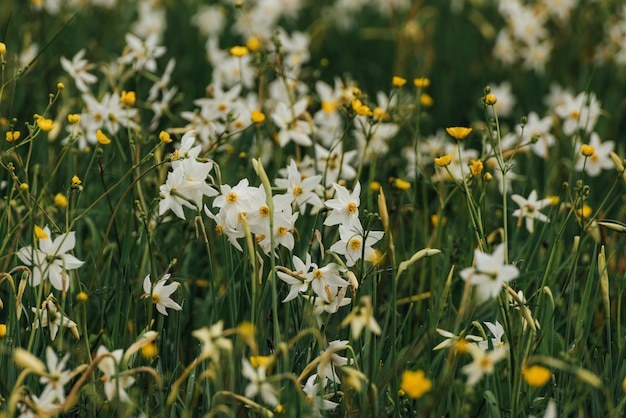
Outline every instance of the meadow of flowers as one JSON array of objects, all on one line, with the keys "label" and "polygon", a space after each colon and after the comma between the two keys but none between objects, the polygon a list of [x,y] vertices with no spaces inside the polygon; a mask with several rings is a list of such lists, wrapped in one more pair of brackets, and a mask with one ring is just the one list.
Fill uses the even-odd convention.
[{"label": "meadow of flowers", "polygon": [[98,416],[145,417],[478,417],[624,416],[626,403],[625,237],[626,229],[626,7],[618,0],[449,0],[211,0],[14,0],[0,8],[0,417]]}]

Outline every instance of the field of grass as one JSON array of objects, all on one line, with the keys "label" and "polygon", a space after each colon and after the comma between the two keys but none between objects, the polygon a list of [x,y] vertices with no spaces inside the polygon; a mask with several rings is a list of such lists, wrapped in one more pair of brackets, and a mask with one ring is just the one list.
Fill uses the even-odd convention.
[{"label": "field of grass", "polygon": [[0,417],[103,416],[110,417],[622,417],[626,412],[626,250],[626,7],[618,0],[456,0],[442,1],[400,0],[8,0],[0,9]]}]

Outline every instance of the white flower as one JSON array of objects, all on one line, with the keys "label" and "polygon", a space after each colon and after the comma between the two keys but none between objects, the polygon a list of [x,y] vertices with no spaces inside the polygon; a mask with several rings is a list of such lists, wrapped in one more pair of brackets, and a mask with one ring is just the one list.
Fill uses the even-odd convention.
[{"label": "white flower", "polygon": [[60,235],[52,241],[50,229],[46,225],[41,231],[38,249],[32,246],[22,247],[17,254],[18,258],[23,262],[29,265],[33,266],[30,282],[31,286],[38,286],[42,280],[48,279],[54,288],[58,290],[65,291],[69,290],[69,278],[65,271],[76,269],[82,266],[85,263],[72,255],[67,253],[73,249],[75,245],[75,232],[70,232]]},{"label": "white flower", "polygon": [[384,231],[364,231],[359,219],[355,218],[351,223],[339,225],[340,240],[330,247],[330,251],[346,256],[346,266],[351,267],[362,258],[371,262],[375,261],[377,257],[376,251],[371,247],[383,237]]},{"label": "white flower", "polygon": [[312,141],[310,137],[311,129],[309,123],[298,118],[306,111],[307,103],[307,98],[303,98],[290,107],[284,102],[279,102],[271,116],[273,121],[279,129],[278,137],[280,146],[283,147],[291,141],[299,145],[307,147],[312,145]]},{"label": "white flower", "polygon": [[205,327],[192,331],[192,335],[200,341],[202,345],[200,356],[200,358],[211,358],[215,363],[219,362],[221,351],[232,351],[232,342],[228,339],[223,337],[223,321],[221,320],[210,327]]},{"label": "white flower", "polygon": [[181,219],[186,219],[184,213],[183,207],[186,207],[190,209],[197,209],[192,203],[188,201],[186,196],[184,197],[178,193],[178,189],[186,187],[186,181],[183,167],[179,166],[172,171],[168,173],[166,183],[160,186],[160,195],[161,199],[159,202],[159,215],[164,215],[169,209]]},{"label": "white flower", "polygon": [[[493,349],[498,350],[502,349],[504,346],[504,342],[501,340],[504,335],[504,330],[502,325],[496,320],[495,324],[490,322],[484,322],[484,323],[490,331],[494,337],[491,340],[491,342]],[[485,340],[478,342],[479,347],[484,350],[488,350],[489,346],[489,342]]]},{"label": "white flower", "polygon": [[324,293],[320,296],[303,295],[303,297],[313,303],[313,314],[318,316],[325,312],[332,314],[336,313],[338,309],[351,303],[351,298],[346,298],[345,296],[347,289],[346,287],[338,288],[332,288],[328,285],[324,285]]},{"label": "white flower", "polygon": [[469,344],[467,348],[473,358],[472,362],[462,368],[462,372],[468,376],[467,384],[472,387],[481,380],[484,375],[489,375],[493,374],[497,362],[507,356],[508,352],[506,345],[497,350],[487,351],[484,350],[475,344]]},{"label": "white flower", "polygon": [[373,312],[373,308],[370,296],[362,296],[359,301],[361,306],[355,308],[341,323],[343,328],[349,324],[351,329],[351,333],[354,339],[358,339],[364,327],[366,328],[371,332],[379,336],[383,331],[375,318]]},{"label": "white flower", "polygon": [[40,378],[40,383],[45,384],[51,387],[59,401],[64,403],[65,399],[64,385],[71,380],[70,372],[65,370],[66,365],[71,353],[67,353],[59,362],[59,360],[53,348],[49,346],[46,349],[46,359],[48,374]]},{"label": "white flower", "polygon": [[[310,407],[310,412],[313,417],[322,417],[321,410],[327,411],[336,408],[339,404],[335,402],[325,399],[318,394],[320,390],[325,384],[316,381],[318,380],[318,374],[313,374],[308,378],[306,383],[303,388],[303,392],[307,395],[306,400]],[[325,378],[320,378],[320,380],[325,381]]]},{"label": "white flower", "polygon": [[289,273],[282,271],[277,271],[277,275],[281,280],[290,285],[290,290],[286,298],[282,301],[283,303],[291,300],[297,297],[299,293],[304,293],[308,290],[312,277],[312,272],[317,269],[317,265],[311,262],[311,255],[307,252],[305,260],[307,261],[302,261],[298,256],[294,255],[292,257],[294,270]]},{"label": "white flower", "polygon": [[329,342],[328,346],[320,355],[320,362],[317,369],[317,374],[326,378],[338,384],[341,383],[336,373],[335,368],[336,367],[344,366],[348,364],[348,360],[346,357],[342,357],[337,354],[338,351],[349,349],[349,341],[345,340],[337,340]]},{"label": "white flower", "polygon": [[250,399],[259,393],[263,401],[272,406],[277,406],[279,402],[276,389],[267,381],[266,374],[266,369],[262,365],[255,369],[247,359],[242,359],[242,373],[250,382],[245,389],[245,396]]},{"label": "white flower", "polygon": [[332,262],[323,267],[314,269],[312,273],[311,287],[317,296],[321,298],[325,297],[329,301],[339,288],[347,287],[350,284],[345,280],[341,278],[340,274],[343,269],[341,266]]},{"label": "white flower", "polygon": [[462,270],[459,275],[464,279],[477,287],[479,301],[483,301],[497,296],[501,290],[503,284],[517,278],[519,274],[519,270],[514,266],[504,264],[505,249],[504,244],[500,244],[494,251],[492,255],[486,254],[476,248],[474,256],[475,262],[475,267],[469,267]]},{"label": "white flower", "polygon": [[103,379],[105,393],[109,401],[117,397],[119,401],[125,403],[131,401],[125,390],[135,382],[135,378],[128,375],[120,375],[118,368],[123,356],[123,349],[118,349],[110,353],[105,346],[100,346],[96,353],[96,358],[104,357],[98,362],[97,366],[104,374]]},{"label": "white flower", "polygon": [[71,61],[64,57],[60,57],[61,65],[66,72],[74,79],[76,86],[81,92],[85,93],[89,91],[88,84],[92,84],[99,80],[97,77],[90,73],[88,71],[94,68],[95,64],[90,64],[87,60],[83,58],[86,51],[85,49],[81,49],[78,53],[75,54]]},{"label": "white flower", "polygon": [[127,33],[125,37],[126,43],[127,43],[124,54],[119,58],[119,62],[123,64],[132,64],[133,69],[136,71],[147,70],[151,72],[155,72],[157,68],[156,59],[162,56],[166,51],[165,47],[157,45],[158,39],[158,34],[153,33],[148,36],[145,41],[130,33]]},{"label": "white flower", "polygon": [[530,233],[534,233],[534,221],[535,219],[542,222],[550,222],[548,216],[539,211],[552,203],[552,199],[548,198],[540,200],[537,200],[537,192],[533,190],[526,199],[517,194],[513,194],[511,198],[520,208],[515,210],[512,215],[519,218],[520,226],[522,218],[525,218],[525,226]]},{"label": "white flower", "polygon": [[435,331],[446,339],[433,348],[433,352],[434,351],[446,348],[454,347],[458,342],[464,346],[470,342],[478,342],[483,341],[482,337],[471,335],[458,336],[449,331],[437,328]]},{"label": "white flower", "polygon": [[360,195],[361,187],[359,182],[357,181],[351,194],[345,187],[338,184],[333,184],[337,197],[326,201],[325,206],[332,210],[331,212],[324,221],[324,225],[330,226],[339,224],[340,225],[349,225],[354,221],[358,219],[358,210],[360,203]]},{"label": "white flower", "polygon": [[54,341],[60,327],[65,327],[69,329],[73,336],[77,339],[79,338],[78,328],[76,323],[68,318],[62,311],[58,303],[51,293],[42,303],[42,309],[31,307],[31,310],[36,314],[33,323],[33,329],[37,329],[41,324],[41,327],[48,327],[49,329],[51,341]]},{"label": "white flower", "polygon": [[150,273],[144,279],[143,285],[144,293],[143,297],[151,297],[152,301],[156,306],[157,310],[163,315],[168,316],[167,309],[182,310],[181,306],[174,301],[169,297],[178,289],[178,283],[171,283],[168,285],[164,284],[170,278],[171,274],[165,274],[155,285],[153,289],[151,285]]},{"label": "white flower", "polygon": [[304,177],[298,170],[297,166],[294,160],[290,160],[290,164],[287,168],[287,179],[276,179],[275,182],[277,187],[284,188],[286,189],[286,194],[292,198],[294,203],[299,206],[299,212],[304,212],[306,205],[308,204],[315,208],[322,208],[322,203],[319,197],[315,192],[315,190],[320,183],[322,178],[321,174],[308,177]]}]

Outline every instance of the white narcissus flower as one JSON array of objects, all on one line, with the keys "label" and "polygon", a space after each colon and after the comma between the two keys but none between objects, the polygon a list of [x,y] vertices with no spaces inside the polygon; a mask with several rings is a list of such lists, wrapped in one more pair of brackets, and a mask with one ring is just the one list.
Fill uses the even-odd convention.
[{"label": "white narcissus flower", "polygon": [[520,226],[522,219],[525,219],[525,226],[530,233],[534,233],[534,221],[535,219],[542,222],[550,222],[548,216],[539,211],[552,203],[552,199],[548,198],[540,200],[537,200],[537,193],[534,189],[529,195],[527,199],[517,194],[513,194],[511,197],[514,202],[517,203],[520,208],[514,211],[512,215],[519,218]]},{"label": "white narcissus flower", "polygon": [[299,293],[304,293],[308,290],[312,277],[312,271],[318,268],[317,264],[311,262],[311,255],[307,252],[306,257],[304,262],[298,256],[294,255],[292,256],[294,271],[287,273],[287,269],[281,271],[277,271],[277,275],[281,280],[290,285],[290,289],[288,295],[282,302],[285,303],[297,297]]},{"label": "white narcissus flower", "polygon": [[316,175],[305,177],[300,173],[294,160],[291,160],[290,164],[287,168],[287,179],[275,179],[276,187],[285,188],[287,195],[292,197],[293,201],[298,207],[300,212],[304,212],[306,205],[308,204],[317,209],[322,208],[322,203],[319,197],[315,192],[315,190],[322,180],[322,175]]},{"label": "white narcissus flower", "polygon": [[66,271],[76,269],[82,266],[85,263],[72,255],[67,253],[73,249],[75,245],[75,232],[70,232],[60,235],[52,241],[50,229],[46,226],[42,229],[36,226],[36,234],[39,239],[39,244],[38,249],[33,246],[22,247],[18,252],[17,255],[20,260],[25,263],[32,266],[32,274],[29,281],[32,286],[38,286],[42,280],[48,279],[54,288],[61,291],[67,291],[69,288],[69,278]]},{"label": "white narcissus flower", "polygon": [[336,408],[340,404],[326,399],[319,395],[320,390],[325,386],[326,377],[320,377],[321,382],[317,382],[318,378],[318,374],[313,374],[308,378],[306,383],[303,388],[303,392],[307,395],[306,398],[307,402],[310,406],[310,413],[315,417],[322,417],[321,411],[324,410],[328,411]]},{"label": "white narcissus flower", "polygon": [[245,396],[250,399],[251,399],[259,393],[264,402],[272,406],[277,406],[279,402],[276,389],[267,381],[266,372],[266,368],[261,365],[255,369],[247,359],[242,359],[242,373],[250,382],[245,389]]},{"label": "white narcissus flower", "polygon": [[504,264],[505,249],[504,244],[499,244],[491,255],[482,252],[478,249],[475,250],[474,258],[475,260],[475,267],[469,267],[462,270],[459,275],[464,279],[477,287],[479,301],[482,302],[488,299],[496,297],[502,289],[503,284],[508,282],[518,277],[520,271],[514,266]]},{"label": "white narcissus flower", "polygon": [[324,221],[324,225],[330,226],[339,224],[342,225],[349,225],[358,219],[360,200],[360,193],[361,189],[360,182],[357,181],[352,192],[351,193],[344,187],[336,183],[333,186],[336,192],[336,198],[325,201],[325,206],[332,210],[331,212]]},{"label": "white narcissus flower", "polygon": [[[502,340],[502,338],[504,335],[504,330],[502,325],[497,321],[494,323],[484,321],[484,323],[490,331],[494,338],[491,339],[491,344],[494,350],[498,350],[502,349],[505,344]],[[477,343],[482,350],[487,350],[489,347],[489,343],[486,339]]]},{"label": "white narcissus flower", "polygon": [[85,49],[81,49],[78,53],[75,54],[71,61],[64,57],[60,58],[61,65],[66,72],[74,79],[76,86],[81,92],[85,93],[89,91],[88,84],[93,84],[99,79],[88,71],[95,68],[95,64],[90,64],[87,60],[83,58],[86,51]]},{"label": "white narcissus flower", "polygon": [[121,348],[110,353],[106,347],[100,346],[96,353],[96,358],[104,357],[98,362],[97,366],[104,374],[102,379],[104,382],[104,391],[109,401],[117,397],[120,402],[128,403],[130,399],[125,389],[131,386],[135,381],[134,377],[127,375],[120,376],[118,369],[123,357],[123,351]]},{"label": "white narcissus flower", "polygon": [[462,368],[462,372],[468,376],[467,385],[472,387],[481,380],[484,375],[491,375],[494,371],[496,363],[507,356],[508,352],[506,345],[502,346],[500,349],[489,351],[484,350],[475,344],[470,344],[466,347],[473,358],[472,363],[468,364]]},{"label": "white narcissus flower", "polygon": [[200,359],[211,358],[214,362],[218,363],[220,358],[220,351],[226,351],[230,352],[232,349],[232,342],[223,336],[223,321],[221,320],[210,327],[205,327],[192,331],[192,335],[200,341],[202,345]]},{"label": "white narcissus flower", "polygon": [[344,366],[354,363],[351,359],[349,364],[347,357],[338,356],[337,351],[345,350],[349,348],[349,340],[335,340],[328,343],[328,347],[324,351],[320,353],[320,361],[317,370],[317,374],[334,382],[337,384],[341,383],[334,368]]},{"label": "white narcissus flower", "polygon": [[371,247],[383,237],[384,231],[364,231],[359,219],[355,218],[351,224],[343,224],[339,226],[340,240],[330,247],[330,251],[346,256],[346,266],[350,267],[354,266],[356,262],[362,258],[373,263],[377,258],[376,251]]},{"label": "white narcissus flower", "polygon": [[278,138],[280,146],[283,147],[291,141],[302,146],[307,147],[313,144],[310,136],[311,128],[308,122],[298,119],[306,110],[308,102],[308,98],[303,98],[291,107],[284,102],[279,102],[271,116],[273,121],[279,129]]},{"label": "white narcissus flower", "polygon": [[35,315],[34,321],[32,327],[33,329],[37,329],[41,324],[41,328],[48,326],[51,340],[54,341],[60,327],[65,327],[69,329],[73,336],[77,339],[79,339],[79,335],[77,325],[74,321],[70,320],[62,311],[58,303],[51,293],[42,303],[42,309],[31,307],[31,309]]},{"label": "white narcissus flower", "polygon": [[151,297],[152,301],[156,306],[157,310],[163,315],[168,316],[167,309],[182,310],[181,306],[174,301],[169,297],[178,289],[178,283],[174,282],[166,285],[166,281],[170,278],[171,274],[165,274],[155,285],[153,289],[151,285],[150,273],[144,279],[143,285],[144,293],[143,297]]}]

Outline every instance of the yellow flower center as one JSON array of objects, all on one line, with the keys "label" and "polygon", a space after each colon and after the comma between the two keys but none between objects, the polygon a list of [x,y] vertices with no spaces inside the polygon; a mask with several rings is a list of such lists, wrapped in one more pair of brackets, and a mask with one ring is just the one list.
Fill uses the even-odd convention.
[{"label": "yellow flower center", "polygon": [[285,236],[288,232],[288,228],[282,226],[278,228],[278,232],[279,236]]},{"label": "yellow flower center", "polygon": [[233,204],[237,202],[238,198],[238,196],[236,192],[232,192],[232,190],[226,197],[226,202],[230,204]]},{"label": "yellow flower center", "polygon": [[355,214],[357,212],[358,208],[356,204],[357,203],[351,202],[346,206],[346,212],[351,215]]},{"label": "yellow flower center", "polygon": [[349,241],[349,246],[351,250],[355,251],[360,249],[361,247],[361,240],[357,239],[359,238],[354,238]]},{"label": "yellow flower center", "polygon": [[299,185],[295,185],[293,189],[293,194],[294,196],[298,196],[302,194],[303,192],[303,190],[301,186]]},{"label": "yellow flower center", "polygon": [[318,280],[322,278],[323,274],[323,272],[319,269],[315,269],[313,273],[313,278]]},{"label": "yellow flower center", "polygon": [[270,214],[270,208],[267,206],[264,205],[259,208],[259,214],[263,217],[268,217]]}]

